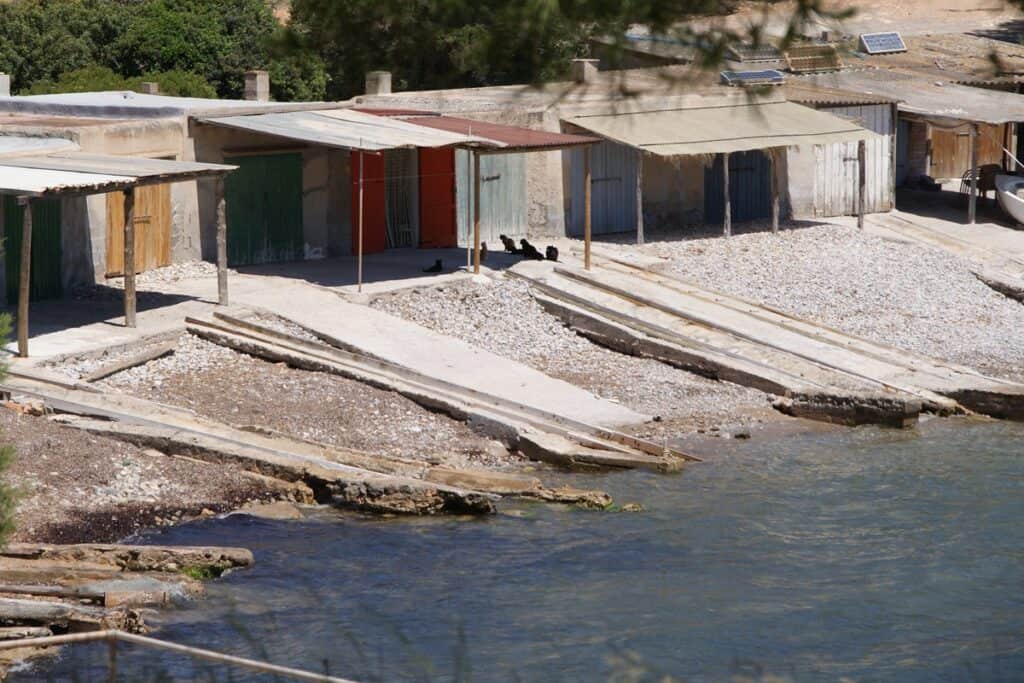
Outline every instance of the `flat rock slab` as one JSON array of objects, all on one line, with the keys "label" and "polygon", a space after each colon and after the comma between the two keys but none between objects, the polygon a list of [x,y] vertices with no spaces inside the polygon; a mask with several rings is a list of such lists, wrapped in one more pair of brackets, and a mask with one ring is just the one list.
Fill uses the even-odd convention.
[{"label": "flat rock slab", "polygon": [[645,422],[651,418],[599,397],[567,382],[553,378],[527,366],[366,306],[349,303],[337,294],[312,285],[283,281],[280,287],[262,291],[259,296],[248,300],[244,294],[234,300],[255,308],[262,308],[314,331],[346,348],[388,361],[447,382],[578,421],[608,428]]}]

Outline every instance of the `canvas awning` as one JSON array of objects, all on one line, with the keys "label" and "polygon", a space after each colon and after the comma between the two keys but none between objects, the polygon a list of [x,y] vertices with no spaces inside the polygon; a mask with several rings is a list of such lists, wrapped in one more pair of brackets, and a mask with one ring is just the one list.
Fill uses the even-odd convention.
[{"label": "canvas awning", "polygon": [[69,152],[43,156],[24,156],[0,159],[0,193],[15,194],[20,196],[43,197],[71,194],[83,194],[102,193],[125,189],[137,185],[190,180],[202,177],[221,175],[234,170],[235,166],[203,163]]},{"label": "canvas awning", "polygon": [[264,134],[315,145],[372,152],[398,148],[435,148],[461,145],[466,146],[501,147],[500,143],[477,136],[473,136],[411,124],[400,119],[377,116],[350,109],[333,109],[199,119],[204,123]]},{"label": "canvas awning", "polygon": [[608,139],[654,154],[665,157],[727,153],[795,146],[849,142],[874,138],[875,134],[847,120],[781,99],[766,102],[746,98],[719,101],[714,99],[692,106],[664,109],[578,115],[563,120]]}]

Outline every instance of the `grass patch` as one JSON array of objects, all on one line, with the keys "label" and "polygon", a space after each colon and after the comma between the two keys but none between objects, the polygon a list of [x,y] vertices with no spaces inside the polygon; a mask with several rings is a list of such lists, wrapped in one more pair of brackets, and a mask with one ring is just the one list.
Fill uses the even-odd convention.
[{"label": "grass patch", "polygon": [[179,571],[184,575],[197,580],[204,581],[218,578],[223,574],[224,570],[218,567],[212,566],[193,565],[184,567]]}]

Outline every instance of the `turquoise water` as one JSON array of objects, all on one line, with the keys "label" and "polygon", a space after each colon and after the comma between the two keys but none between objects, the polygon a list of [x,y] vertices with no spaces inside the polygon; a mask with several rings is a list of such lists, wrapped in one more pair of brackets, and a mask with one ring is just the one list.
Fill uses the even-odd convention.
[{"label": "turquoise water", "polygon": [[[572,480],[610,490],[620,502],[641,502],[643,513],[591,512],[530,503],[506,504],[497,518],[401,520],[322,514],[303,522],[274,522],[241,517],[212,520],[145,535],[139,542],[241,545],[254,549],[258,565],[209,584],[208,597],[158,616],[161,637],[365,680],[430,681],[519,681],[662,680],[663,674],[684,681],[760,680],[829,681],[1012,681],[1024,679],[1024,425],[935,420],[913,431],[861,429],[717,443],[713,457],[675,477],[628,472]],[[120,656],[123,680],[149,680],[158,669],[174,680],[228,680],[226,670],[194,669],[180,658],[144,656],[131,649]],[[103,679],[104,648],[86,646],[13,680]],[[265,680],[239,671],[232,680]]]}]

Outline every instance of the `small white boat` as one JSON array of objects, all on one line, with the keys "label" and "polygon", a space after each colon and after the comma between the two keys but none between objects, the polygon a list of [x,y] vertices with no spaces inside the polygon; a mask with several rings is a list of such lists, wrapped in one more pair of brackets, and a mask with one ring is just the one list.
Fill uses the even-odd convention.
[{"label": "small white boat", "polygon": [[1018,195],[1018,191],[1024,195],[1024,176],[997,175],[994,182],[997,197],[1000,205],[1007,214],[1020,224],[1024,224],[1024,197]]}]

